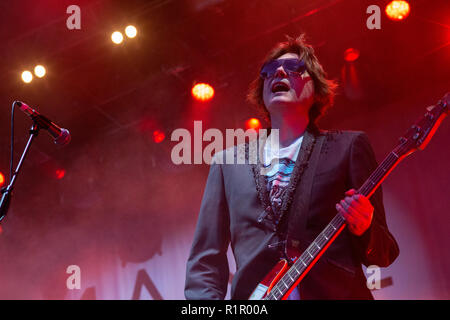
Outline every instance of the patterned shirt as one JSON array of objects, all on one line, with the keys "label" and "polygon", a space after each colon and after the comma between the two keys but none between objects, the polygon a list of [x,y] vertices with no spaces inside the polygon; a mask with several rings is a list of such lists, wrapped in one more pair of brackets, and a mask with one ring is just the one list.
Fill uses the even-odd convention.
[{"label": "patterned shirt", "polygon": [[299,137],[290,145],[284,148],[279,148],[277,143],[270,141],[270,135],[264,147],[264,168],[269,171],[266,173],[267,179],[267,187],[272,207],[277,223],[279,222],[283,196],[287,189],[302,142],[303,136]]}]

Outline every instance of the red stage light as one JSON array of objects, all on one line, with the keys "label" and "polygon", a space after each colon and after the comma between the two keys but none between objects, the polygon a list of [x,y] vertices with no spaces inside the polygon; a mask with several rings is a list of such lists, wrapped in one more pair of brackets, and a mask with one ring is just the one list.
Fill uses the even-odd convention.
[{"label": "red stage light", "polygon": [[401,20],[405,19],[409,14],[410,10],[410,6],[408,2],[406,1],[391,1],[386,7],[385,11],[388,17],[392,20],[398,21]]},{"label": "red stage light", "polygon": [[209,84],[203,83],[197,83],[192,89],[192,94],[195,99],[202,101],[206,101],[211,100],[214,95],[214,89]]},{"label": "red stage light", "polygon": [[4,175],[2,175],[4,174],[0,172],[0,186],[1,188],[4,184],[6,180]]},{"label": "red stage light", "polygon": [[359,50],[358,50],[354,48],[347,48],[344,53],[344,57],[345,61],[350,62],[352,62],[358,59],[360,54]]},{"label": "red stage light", "polygon": [[162,131],[158,130],[155,130],[153,133],[153,139],[155,143],[159,143],[163,141],[165,139],[165,135]]},{"label": "red stage light", "polygon": [[57,179],[61,179],[65,176],[66,172],[64,169],[58,169],[55,171],[55,175]]},{"label": "red stage light", "polygon": [[251,118],[246,121],[246,128],[248,129],[252,129],[257,130],[261,128],[261,125],[260,121],[256,118]]}]

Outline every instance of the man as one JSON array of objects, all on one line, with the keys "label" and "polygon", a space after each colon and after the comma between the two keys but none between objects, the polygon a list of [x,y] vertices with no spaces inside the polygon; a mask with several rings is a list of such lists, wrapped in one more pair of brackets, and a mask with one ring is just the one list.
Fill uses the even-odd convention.
[{"label": "man", "polygon": [[302,36],[279,44],[271,51],[265,60],[259,77],[251,84],[249,97],[269,119],[272,130],[278,129],[279,142],[274,144],[267,138],[264,148],[264,157],[258,165],[212,163],[206,186],[191,251],[187,264],[185,295],[187,299],[223,299],[226,295],[229,273],[226,252],[230,243],[235,257],[237,269],[232,281],[231,299],[248,299],[258,284],[284,254],[287,246],[303,251],[316,237],[338,212],[346,219],[347,226],[292,293],[289,299],[374,299],[366,285],[366,280],[361,265],[376,265],[383,267],[390,265],[400,253],[397,244],[387,227],[380,188],[369,200],[356,192],[377,166],[373,151],[364,133],[347,131],[320,131],[315,124],[317,120],[332,103],[336,84],[328,79],[314,53],[313,49]]}]

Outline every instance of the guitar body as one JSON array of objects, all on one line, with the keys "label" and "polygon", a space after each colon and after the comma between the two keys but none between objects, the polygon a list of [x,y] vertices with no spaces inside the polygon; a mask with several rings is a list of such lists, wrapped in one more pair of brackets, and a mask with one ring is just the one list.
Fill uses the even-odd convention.
[{"label": "guitar body", "polygon": [[251,295],[249,300],[260,300],[265,298],[267,294],[271,291],[273,287],[279,280],[285,274],[289,268],[289,265],[286,259],[282,259],[277,263],[265,277],[257,286]]},{"label": "guitar body", "polygon": [[[262,281],[258,284],[256,288],[250,296],[249,300],[259,300],[264,299],[267,295],[279,281],[286,273],[290,268],[293,263],[297,260],[300,255],[299,251],[293,248],[288,248],[287,251],[291,262],[289,263],[287,259],[282,259],[270,270]],[[290,293],[295,287],[292,287],[284,297],[282,300],[286,300]]]}]

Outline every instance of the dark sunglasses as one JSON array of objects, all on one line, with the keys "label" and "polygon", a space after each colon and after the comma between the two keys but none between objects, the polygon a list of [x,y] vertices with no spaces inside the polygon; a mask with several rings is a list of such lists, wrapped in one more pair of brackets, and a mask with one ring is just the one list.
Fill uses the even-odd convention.
[{"label": "dark sunglasses", "polygon": [[264,79],[271,77],[275,74],[277,69],[281,66],[283,66],[283,68],[288,74],[299,75],[303,73],[306,69],[305,61],[292,58],[290,59],[281,59],[271,60],[265,63],[262,67],[260,72],[260,76]]}]

